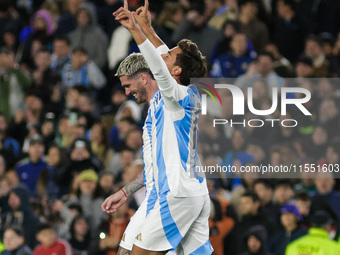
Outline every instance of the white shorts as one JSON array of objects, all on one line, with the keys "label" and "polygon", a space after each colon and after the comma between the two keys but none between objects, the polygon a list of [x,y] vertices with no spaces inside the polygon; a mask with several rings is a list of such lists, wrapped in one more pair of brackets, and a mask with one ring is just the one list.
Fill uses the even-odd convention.
[{"label": "white shorts", "polygon": [[208,222],[210,211],[210,199],[208,194],[199,197],[175,198],[170,192],[165,196],[158,198],[153,208],[142,222],[137,224],[141,228],[135,237],[134,245],[146,250],[155,251],[164,251],[168,250],[172,251],[176,250],[176,254],[202,254],[207,255],[212,254],[213,250],[209,240],[209,226]]}]

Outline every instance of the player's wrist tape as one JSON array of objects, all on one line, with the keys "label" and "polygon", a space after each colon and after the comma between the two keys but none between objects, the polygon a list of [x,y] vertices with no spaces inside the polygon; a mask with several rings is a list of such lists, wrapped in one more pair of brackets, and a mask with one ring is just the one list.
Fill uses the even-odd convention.
[{"label": "player's wrist tape", "polygon": [[128,197],[128,196],[126,192],[125,192],[123,188],[121,190],[125,196],[127,199]]}]

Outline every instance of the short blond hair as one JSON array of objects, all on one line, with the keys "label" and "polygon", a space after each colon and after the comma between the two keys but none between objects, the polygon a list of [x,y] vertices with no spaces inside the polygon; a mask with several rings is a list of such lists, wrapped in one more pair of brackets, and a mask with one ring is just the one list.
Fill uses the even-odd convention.
[{"label": "short blond hair", "polygon": [[140,72],[146,72],[150,74],[152,78],[153,77],[149,67],[146,61],[142,55],[141,53],[132,53],[121,62],[119,66],[115,75],[119,77],[124,76],[132,76]]}]

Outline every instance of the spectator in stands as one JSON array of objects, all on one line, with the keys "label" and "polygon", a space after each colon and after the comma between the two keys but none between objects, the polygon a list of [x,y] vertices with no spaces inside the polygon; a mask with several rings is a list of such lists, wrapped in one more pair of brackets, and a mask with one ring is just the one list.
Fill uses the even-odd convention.
[{"label": "spectator in stands", "polygon": [[329,72],[328,67],[329,69],[329,62],[326,57],[324,53],[323,53],[321,40],[316,36],[315,35],[312,35],[308,36],[305,42],[305,47],[304,52],[306,56],[312,59],[313,65],[314,70],[313,71],[314,75],[318,77],[325,77],[327,76]]},{"label": "spectator in stands", "polygon": [[25,235],[25,240],[28,246],[33,249],[37,243],[35,238],[36,228],[39,223],[39,219],[33,212],[31,206],[29,202],[29,196],[27,190],[23,187],[17,187],[13,188],[10,192],[8,202],[9,207],[10,211],[6,212],[1,215],[1,227],[0,236],[2,236],[4,232],[8,227],[15,226],[27,231],[23,234]]},{"label": "spectator in stands", "polygon": [[22,229],[15,227],[8,227],[5,231],[4,233],[3,242],[6,249],[2,252],[1,251],[0,255],[33,255],[32,250],[26,245],[25,244],[25,239],[24,232]]},{"label": "spectator in stands", "polygon": [[273,186],[269,180],[263,179],[259,179],[254,182],[254,192],[256,193],[260,200],[261,205],[260,208],[261,211],[274,225],[277,220],[278,215],[280,210],[280,207],[272,202],[274,191]]},{"label": "spectator in stands", "polygon": [[247,250],[239,255],[252,255],[250,254],[259,255],[267,255],[267,241],[268,235],[265,228],[261,225],[257,225],[252,227],[244,234],[244,238],[243,238],[245,246]]},{"label": "spectator in stands", "polygon": [[306,192],[303,192],[303,191],[296,194],[294,200],[294,205],[295,203],[297,207],[299,211],[299,212],[303,218],[303,219],[301,223],[303,227],[308,228],[310,227],[310,215],[311,203],[311,199],[310,195]]},{"label": "spectator in stands", "polygon": [[245,73],[250,63],[252,62],[255,55],[247,50],[247,39],[245,34],[240,33],[236,33],[232,38],[230,44],[231,52],[221,55],[214,60],[210,74],[212,77],[221,78],[235,78]]},{"label": "spectator in stands", "polygon": [[[191,10],[186,14],[186,17],[175,30],[172,39],[175,42],[177,42],[184,38],[189,39],[196,43],[199,48],[204,56],[208,59],[210,59],[213,49],[216,43],[222,38],[222,34],[219,30],[209,27],[207,23],[207,19],[204,14],[205,8],[203,3],[197,4],[192,6]],[[206,39],[209,38],[209,40]]]},{"label": "spectator in stands", "polygon": [[72,251],[71,247],[67,241],[62,239],[58,238],[56,232],[50,224],[44,223],[42,223],[38,225],[36,237],[37,239],[40,243],[34,250],[34,255],[56,254],[57,255],[71,255]]},{"label": "spectator in stands", "polygon": [[281,215],[280,219],[283,230],[278,231],[270,240],[269,249],[270,253],[274,255],[285,255],[285,250],[287,245],[303,235],[307,234],[307,230],[301,227],[300,223],[303,219],[296,205],[292,203],[287,203],[280,209]]},{"label": "spectator in stands", "polygon": [[238,1],[239,9],[239,20],[241,23],[241,27],[240,31],[246,35],[251,41],[254,46],[256,52],[261,52],[265,46],[268,42],[269,38],[268,30],[265,24],[257,18],[258,8],[258,2],[255,0],[244,0]]},{"label": "spectator in stands", "polygon": [[123,148],[126,135],[130,129],[131,130],[137,128],[137,124],[135,120],[131,117],[125,117],[120,119],[118,124],[112,127],[112,128],[110,132],[110,142],[111,146],[115,151],[119,151]]},{"label": "spectator in stands", "polygon": [[84,6],[78,9],[76,17],[77,19],[77,28],[73,31],[68,34],[68,36],[71,42],[72,50],[80,47],[85,49],[88,54],[89,59],[91,59],[99,68],[103,68],[106,63],[106,53],[108,46],[108,38],[102,30],[98,25],[94,23],[95,21],[90,10]]},{"label": "spectator in stands", "polygon": [[[21,151],[20,144],[13,138],[9,136],[8,131],[8,123],[4,114],[0,112],[0,140],[1,140],[4,147],[5,148],[10,151],[13,156],[17,159],[18,159],[21,153]],[[10,161],[10,158],[6,158],[6,163],[7,163],[6,167],[9,168],[13,167],[13,162]]]},{"label": "spectator in stands", "polygon": [[65,6],[64,14],[60,17],[58,21],[58,25],[57,34],[65,35],[74,30],[74,28],[75,30],[77,25],[76,16],[77,11],[82,1],[80,0],[67,0]]},{"label": "spectator in stands", "polygon": [[98,8],[98,21],[100,25],[101,26],[108,37],[111,37],[112,34],[119,25],[119,22],[112,18],[112,13],[122,7],[122,2],[118,0],[105,0],[105,4],[102,6]]},{"label": "spectator in stands", "polygon": [[329,233],[332,228],[332,224],[334,224],[334,219],[332,219],[331,215],[325,211],[316,211],[312,216],[311,221],[312,227],[309,229],[308,234],[296,240],[287,246],[285,254],[288,255],[296,255],[307,252],[312,255],[323,254],[335,255],[340,253],[340,248],[338,243],[333,240],[329,239]]},{"label": "spectator in stands", "polygon": [[319,105],[318,118],[318,122],[322,125],[324,129],[326,129],[328,134],[332,139],[337,136],[340,125],[339,118],[340,113],[337,100],[334,98],[326,98],[321,101]]},{"label": "spectator in stands", "polygon": [[6,119],[8,121],[17,113],[19,109],[23,108],[24,89],[28,87],[31,83],[28,75],[21,71],[18,64],[14,61],[14,52],[7,48],[3,47],[0,50],[0,81],[2,85],[0,88],[0,111],[5,114]]},{"label": "spectator in stands", "polygon": [[274,62],[275,60],[271,53],[267,52],[263,52],[258,55],[257,61],[250,64],[246,73],[242,75],[235,81],[235,85],[236,85],[242,89],[245,89],[252,86],[254,82],[260,78],[264,80],[267,84],[269,88],[274,87],[281,87],[284,83],[284,79],[276,74],[274,70]]},{"label": "spectator in stands", "polygon": [[327,210],[334,213],[339,217],[340,217],[340,193],[336,191],[333,190],[333,189],[335,185],[335,181],[333,176],[331,172],[321,172],[317,174],[317,178],[315,179],[316,189],[317,187],[317,192],[312,198],[312,205],[311,210],[314,212],[318,210]]},{"label": "spectator in stands", "polygon": [[304,39],[308,32],[308,27],[305,21],[301,17],[297,15],[297,3],[293,0],[278,0],[277,3],[277,8],[278,16],[275,21],[273,38],[280,52],[291,62],[295,62],[298,57],[303,51]]},{"label": "spectator in stands", "polygon": [[[106,79],[102,72],[99,68],[89,57],[86,50],[82,48],[75,48],[72,55],[71,62],[65,65],[62,71],[62,82],[65,87],[71,87],[80,84],[97,89],[104,87],[106,83]],[[98,48],[97,46],[93,48]]]},{"label": "spectator in stands", "polygon": [[292,77],[292,67],[291,63],[288,59],[283,56],[279,50],[277,45],[273,43],[269,43],[264,47],[265,51],[269,52],[273,55],[274,59],[274,70],[279,76],[284,77]]},{"label": "spectator in stands", "polygon": [[136,155],[132,149],[126,147],[118,153],[116,153],[112,159],[111,159],[109,164],[108,171],[111,171],[114,175],[116,184],[122,181],[122,175],[125,168],[129,165],[136,159]]},{"label": "spectator in stands", "polygon": [[282,206],[284,205],[291,200],[294,195],[293,186],[290,180],[287,180],[283,179],[279,181],[278,181],[275,186],[274,195],[275,201],[276,201],[278,205]]},{"label": "spectator in stands", "polygon": [[37,196],[37,182],[39,178],[40,174],[47,166],[45,161],[43,158],[45,149],[42,138],[39,136],[35,136],[30,139],[28,151],[28,158],[24,159],[18,163],[15,167],[17,171],[21,181],[28,186],[30,196]]},{"label": "spectator in stands", "polygon": [[301,56],[297,61],[295,65],[295,72],[297,77],[306,77],[304,78],[312,77],[314,74],[313,62],[312,61],[309,57]]},{"label": "spectator in stands", "polygon": [[92,126],[90,130],[90,135],[89,140],[91,143],[91,148],[94,154],[98,157],[103,163],[106,157],[107,147],[107,138],[106,131],[102,123],[101,122],[97,122],[92,125]]},{"label": "spectator in stands", "polygon": [[101,171],[99,175],[99,179],[98,184],[102,193],[101,192],[101,197],[107,197],[117,191],[117,187],[114,185],[115,181],[115,178],[112,172],[108,171]]},{"label": "spectator in stands", "polygon": [[71,237],[69,240],[69,242],[73,249],[73,254],[76,255],[90,255],[88,252],[89,247],[91,240],[91,234],[90,227],[88,223],[88,219],[82,215],[77,215],[73,220],[70,227],[70,233]]},{"label": "spectator in stands", "polygon": [[70,40],[65,36],[59,36],[54,39],[53,46],[53,53],[51,57],[51,69],[58,72],[61,75],[63,69],[66,64],[70,63],[71,59],[71,49]]},{"label": "spectator in stands", "polygon": [[53,90],[58,86],[60,90],[61,76],[50,68],[51,62],[51,54],[47,48],[42,48],[35,53],[34,58],[35,69],[34,69],[32,74],[33,78],[33,88],[31,89],[36,89],[40,94],[44,104],[52,103]]}]

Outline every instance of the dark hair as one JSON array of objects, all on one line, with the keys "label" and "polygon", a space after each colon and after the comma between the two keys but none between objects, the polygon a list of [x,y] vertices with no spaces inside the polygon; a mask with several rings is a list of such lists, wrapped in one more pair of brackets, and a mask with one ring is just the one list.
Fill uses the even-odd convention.
[{"label": "dark hair", "polygon": [[55,37],[54,40],[55,41],[64,41],[69,47],[71,44],[70,39],[67,37],[63,35],[59,35]]},{"label": "dark hair", "polygon": [[50,54],[52,52],[48,49],[49,48],[44,46],[42,47],[38,50],[36,54],[41,53],[46,53]]},{"label": "dark hair", "polygon": [[81,47],[77,47],[71,52],[74,54],[78,52],[82,53],[86,55],[88,55],[87,50]]},{"label": "dark hair", "polygon": [[51,224],[47,223],[41,223],[37,226],[37,230],[36,233],[38,233],[44,230],[49,229],[54,230],[54,229]]},{"label": "dark hair", "polygon": [[243,197],[251,197],[254,203],[255,202],[256,202],[260,200],[257,194],[253,192],[247,191],[249,192],[245,192],[242,196]]},{"label": "dark hair", "polygon": [[280,0],[283,1],[285,5],[289,5],[291,7],[292,11],[296,12],[297,10],[297,4],[296,0]]},{"label": "dark hair", "polygon": [[75,234],[74,226],[77,221],[81,219],[83,219],[86,223],[88,226],[88,231],[86,235],[85,239],[89,241],[90,237],[90,226],[88,222],[89,222],[89,219],[84,216],[83,214],[81,214],[77,215],[77,216],[73,218],[72,222],[71,222],[69,231],[71,235],[71,237],[74,237],[76,233]]},{"label": "dark hair", "polygon": [[73,203],[69,205],[68,208],[68,209],[72,210],[76,210],[79,214],[82,214],[83,213],[83,209],[82,208],[79,204],[75,203]]},{"label": "dark hair", "polygon": [[302,192],[297,193],[295,197],[295,200],[300,200],[305,202],[310,201],[311,201],[311,199],[310,195],[306,192],[302,191]]},{"label": "dark hair", "polygon": [[268,51],[264,51],[260,52],[257,59],[261,58],[259,57],[262,56],[267,56],[273,61],[275,61],[275,59],[272,53]]},{"label": "dark hair", "polygon": [[317,43],[321,48],[322,44],[322,40],[317,36],[313,34],[308,35],[305,39],[305,43],[307,43],[307,41],[313,41]]},{"label": "dark hair", "polygon": [[18,226],[10,226],[6,228],[5,231],[10,230],[14,231],[16,235],[21,236],[19,237],[24,237],[25,233],[24,234],[24,229]]},{"label": "dark hair", "polygon": [[259,179],[255,180],[255,181],[253,185],[255,187],[256,184],[262,184],[268,189],[269,189],[273,190],[273,186],[270,182],[269,180],[262,179]]},{"label": "dark hair", "polygon": [[206,59],[199,50],[197,45],[193,42],[187,39],[183,39],[176,45],[181,49],[182,53],[178,54],[176,60],[175,65],[181,66],[182,70],[179,79],[182,85],[190,85],[190,78],[200,78],[205,76],[207,72],[207,66]]},{"label": "dark hair", "polygon": [[127,122],[131,125],[133,125],[137,126],[138,124],[134,119],[133,117],[129,116],[125,117],[124,117],[119,120],[119,122]]},{"label": "dark hair", "polygon": [[239,0],[238,3],[239,8],[244,5],[248,3],[254,3],[258,5],[259,3],[259,1],[255,0]]},{"label": "dark hair", "polygon": [[279,188],[277,187],[282,186],[288,187],[292,189],[293,189],[293,185],[291,181],[287,179],[288,180],[284,179],[281,179],[283,180],[280,180],[276,183],[275,188]]},{"label": "dark hair", "polygon": [[237,33],[238,32],[240,31],[240,27],[241,25],[239,21],[235,20],[229,20],[229,19],[225,21],[222,27],[222,31],[224,31],[227,25],[231,25],[234,29]]}]

